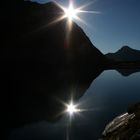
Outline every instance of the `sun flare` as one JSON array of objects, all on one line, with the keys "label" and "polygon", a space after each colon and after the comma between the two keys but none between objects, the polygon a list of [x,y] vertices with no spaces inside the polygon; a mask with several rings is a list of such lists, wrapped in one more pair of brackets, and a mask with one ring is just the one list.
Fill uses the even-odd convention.
[{"label": "sun flare", "polygon": [[68,105],[67,106],[67,110],[66,110],[71,116],[74,112],[75,113],[79,111],[79,109],[77,109],[76,104],[75,106],[72,102]]},{"label": "sun flare", "polygon": [[[81,22],[87,25],[85,21],[84,20],[80,18],[80,15],[84,13],[87,14],[100,14],[100,12],[96,11],[90,11],[84,10],[87,6],[91,5],[93,2],[88,3],[79,7],[75,7],[73,2],[71,0],[69,3],[68,7],[66,7],[60,4],[54,0],[55,3],[63,10],[64,14],[60,17],[52,22],[51,24],[58,22],[66,18],[68,22],[67,21],[68,29],[70,29],[72,28],[72,22],[73,20]],[[70,31],[72,30],[68,30]]]},{"label": "sun flare", "polygon": [[74,7],[72,3],[71,3],[68,8],[63,8],[64,12],[64,17],[68,18],[70,20],[76,19],[77,18],[78,10],[76,9],[74,9]]}]

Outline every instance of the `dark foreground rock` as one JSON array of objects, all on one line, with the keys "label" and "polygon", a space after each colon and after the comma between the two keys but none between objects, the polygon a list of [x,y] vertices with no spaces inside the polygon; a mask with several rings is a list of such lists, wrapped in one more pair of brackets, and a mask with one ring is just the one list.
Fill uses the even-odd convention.
[{"label": "dark foreground rock", "polygon": [[102,140],[140,140],[140,103],[138,103],[133,105],[128,108],[128,113],[126,113],[122,115],[117,117],[111,122],[107,125],[102,135],[103,135],[101,139]]}]

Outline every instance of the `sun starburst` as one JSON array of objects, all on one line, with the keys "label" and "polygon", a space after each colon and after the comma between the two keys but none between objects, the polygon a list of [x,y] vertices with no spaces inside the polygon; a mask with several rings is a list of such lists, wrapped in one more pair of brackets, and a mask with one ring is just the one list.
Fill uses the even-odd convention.
[{"label": "sun starburst", "polygon": [[75,9],[72,3],[71,2],[68,8],[63,8],[64,12],[64,17],[68,18],[70,20],[76,19],[77,18],[78,10]]},{"label": "sun starburst", "polygon": [[90,5],[94,2],[90,3],[92,2],[86,4],[79,7],[75,7],[73,2],[71,0],[69,3],[68,7],[65,7],[60,4],[59,3],[55,1],[55,2],[64,12],[64,14],[58,19],[56,19],[57,22],[66,18],[67,20],[68,18],[68,25],[70,29],[72,26],[72,22],[73,20],[78,21],[84,23],[86,22],[84,20],[80,18],[80,15],[84,13],[87,14],[97,14],[101,13],[97,11],[93,11],[83,10],[88,6]]},{"label": "sun starburst", "polygon": [[71,100],[70,104],[66,104],[66,112],[67,112],[71,115],[72,115],[77,112],[80,112],[80,108],[79,110],[76,105],[75,106]]}]

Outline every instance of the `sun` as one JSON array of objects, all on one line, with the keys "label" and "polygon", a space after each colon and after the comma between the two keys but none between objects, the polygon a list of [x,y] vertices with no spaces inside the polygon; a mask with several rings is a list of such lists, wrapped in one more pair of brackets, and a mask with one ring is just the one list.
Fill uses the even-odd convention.
[{"label": "sun", "polygon": [[63,8],[64,12],[64,17],[68,18],[70,21],[77,18],[78,10],[74,8],[73,4],[71,2],[68,8]]},{"label": "sun", "polygon": [[[68,22],[67,22],[69,29],[73,28],[72,27],[73,20],[76,21],[81,22],[87,25],[85,21],[84,20],[80,18],[80,15],[84,13],[87,14],[100,14],[100,12],[96,11],[91,11],[83,10],[88,6],[90,5],[94,2],[86,3],[86,4],[79,7],[75,7],[73,2],[70,0],[69,0],[69,4],[68,7],[66,7],[60,4],[54,0],[55,3],[63,10],[64,14],[57,19],[50,23],[50,24],[48,25],[53,24],[62,20],[66,18]],[[70,31],[72,30],[68,30]]]},{"label": "sun", "polygon": [[67,110],[66,111],[71,115],[74,113],[79,111],[79,109],[77,109],[76,104],[75,106],[72,102],[68,105],[67,106]]}]

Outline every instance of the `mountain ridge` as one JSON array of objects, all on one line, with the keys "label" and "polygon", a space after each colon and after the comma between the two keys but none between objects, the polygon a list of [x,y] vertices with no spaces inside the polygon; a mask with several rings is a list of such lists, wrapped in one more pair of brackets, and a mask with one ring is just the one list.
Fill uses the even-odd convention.
[{"label": "mountain ridge", "polygon": [[123,46],[123,47],[114,53],[110,53],[106,54],[106,57],[113,60],[118,61],[140,61],[140,50],[133,49],[128,46]]}]

